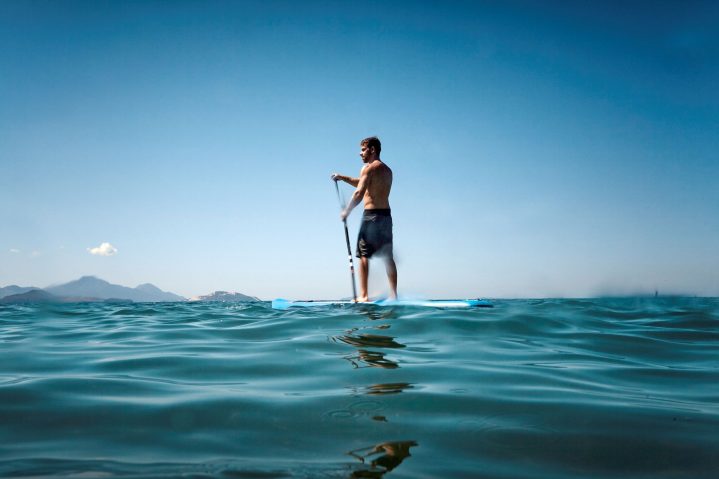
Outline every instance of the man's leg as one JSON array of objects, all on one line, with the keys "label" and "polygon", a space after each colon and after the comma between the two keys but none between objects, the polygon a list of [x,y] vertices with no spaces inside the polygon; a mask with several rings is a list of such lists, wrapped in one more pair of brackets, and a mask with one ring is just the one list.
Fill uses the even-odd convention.
[{"label": "man's leg", "polygon": [[369,258],[362,256],[359,259],[359,265],[360,287],[360,293],[358,301],[363,302],[368,302],[368,287],[369,265]]},{"label": "man's leg", "polygon": [[395,262],[392,256],[385,259],[386,270],[389,282],[391,293],[391,299],[397,299],[397,271]]}]

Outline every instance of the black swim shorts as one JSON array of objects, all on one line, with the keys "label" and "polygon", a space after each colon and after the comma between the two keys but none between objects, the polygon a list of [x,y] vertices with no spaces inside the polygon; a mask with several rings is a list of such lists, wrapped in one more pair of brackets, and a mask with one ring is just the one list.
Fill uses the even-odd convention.
[{"label": "black swim shorts", "polygon": [[363,215],[358,237],[356,255],[358,257],[365,257],[369,258],[376,254],[379,256],[392,256],[392,248],[393,238],[391,209],[365,209]]}]

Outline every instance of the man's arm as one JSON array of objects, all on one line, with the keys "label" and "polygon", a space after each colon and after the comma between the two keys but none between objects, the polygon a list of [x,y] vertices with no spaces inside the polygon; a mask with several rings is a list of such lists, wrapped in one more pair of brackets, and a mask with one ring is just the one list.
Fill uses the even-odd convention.
[{"label": "man's arm", "polygon": [[355,187],[357,187],[359,183],[360,179],[358,178],[354,178],[334,173],[331,177],[333,180],[338,181],[343,181]]},{"label": "man's arm", "polygon": [[365,166],[361,171],[360,177],[357,182],[357,187],[352,196],[346,208],[341,212],[341,219],[344,220],[348,217],[351,212],[362,200],[368,187],[370,170],[369,166]]}]

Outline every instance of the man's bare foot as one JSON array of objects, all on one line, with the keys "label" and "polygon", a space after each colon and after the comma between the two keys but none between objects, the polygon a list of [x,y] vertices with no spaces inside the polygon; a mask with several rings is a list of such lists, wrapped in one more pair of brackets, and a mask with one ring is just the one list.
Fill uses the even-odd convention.
[{"label": "man's bare foot", "polygon": [[368,297],[361,297],[357,298],[356,302],[360,303],[364,303],[369,302],[369,301]]}]

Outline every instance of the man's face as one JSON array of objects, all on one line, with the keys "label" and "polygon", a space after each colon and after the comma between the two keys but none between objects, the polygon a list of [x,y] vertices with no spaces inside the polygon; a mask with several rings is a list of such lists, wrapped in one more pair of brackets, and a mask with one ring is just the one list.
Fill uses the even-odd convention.
[{"label": "man's face", "polygon": [[368,163],[370,160],[371,153],[371,149],[366,145],[361,145],[360,156],[362,159],[363,163]]}]

